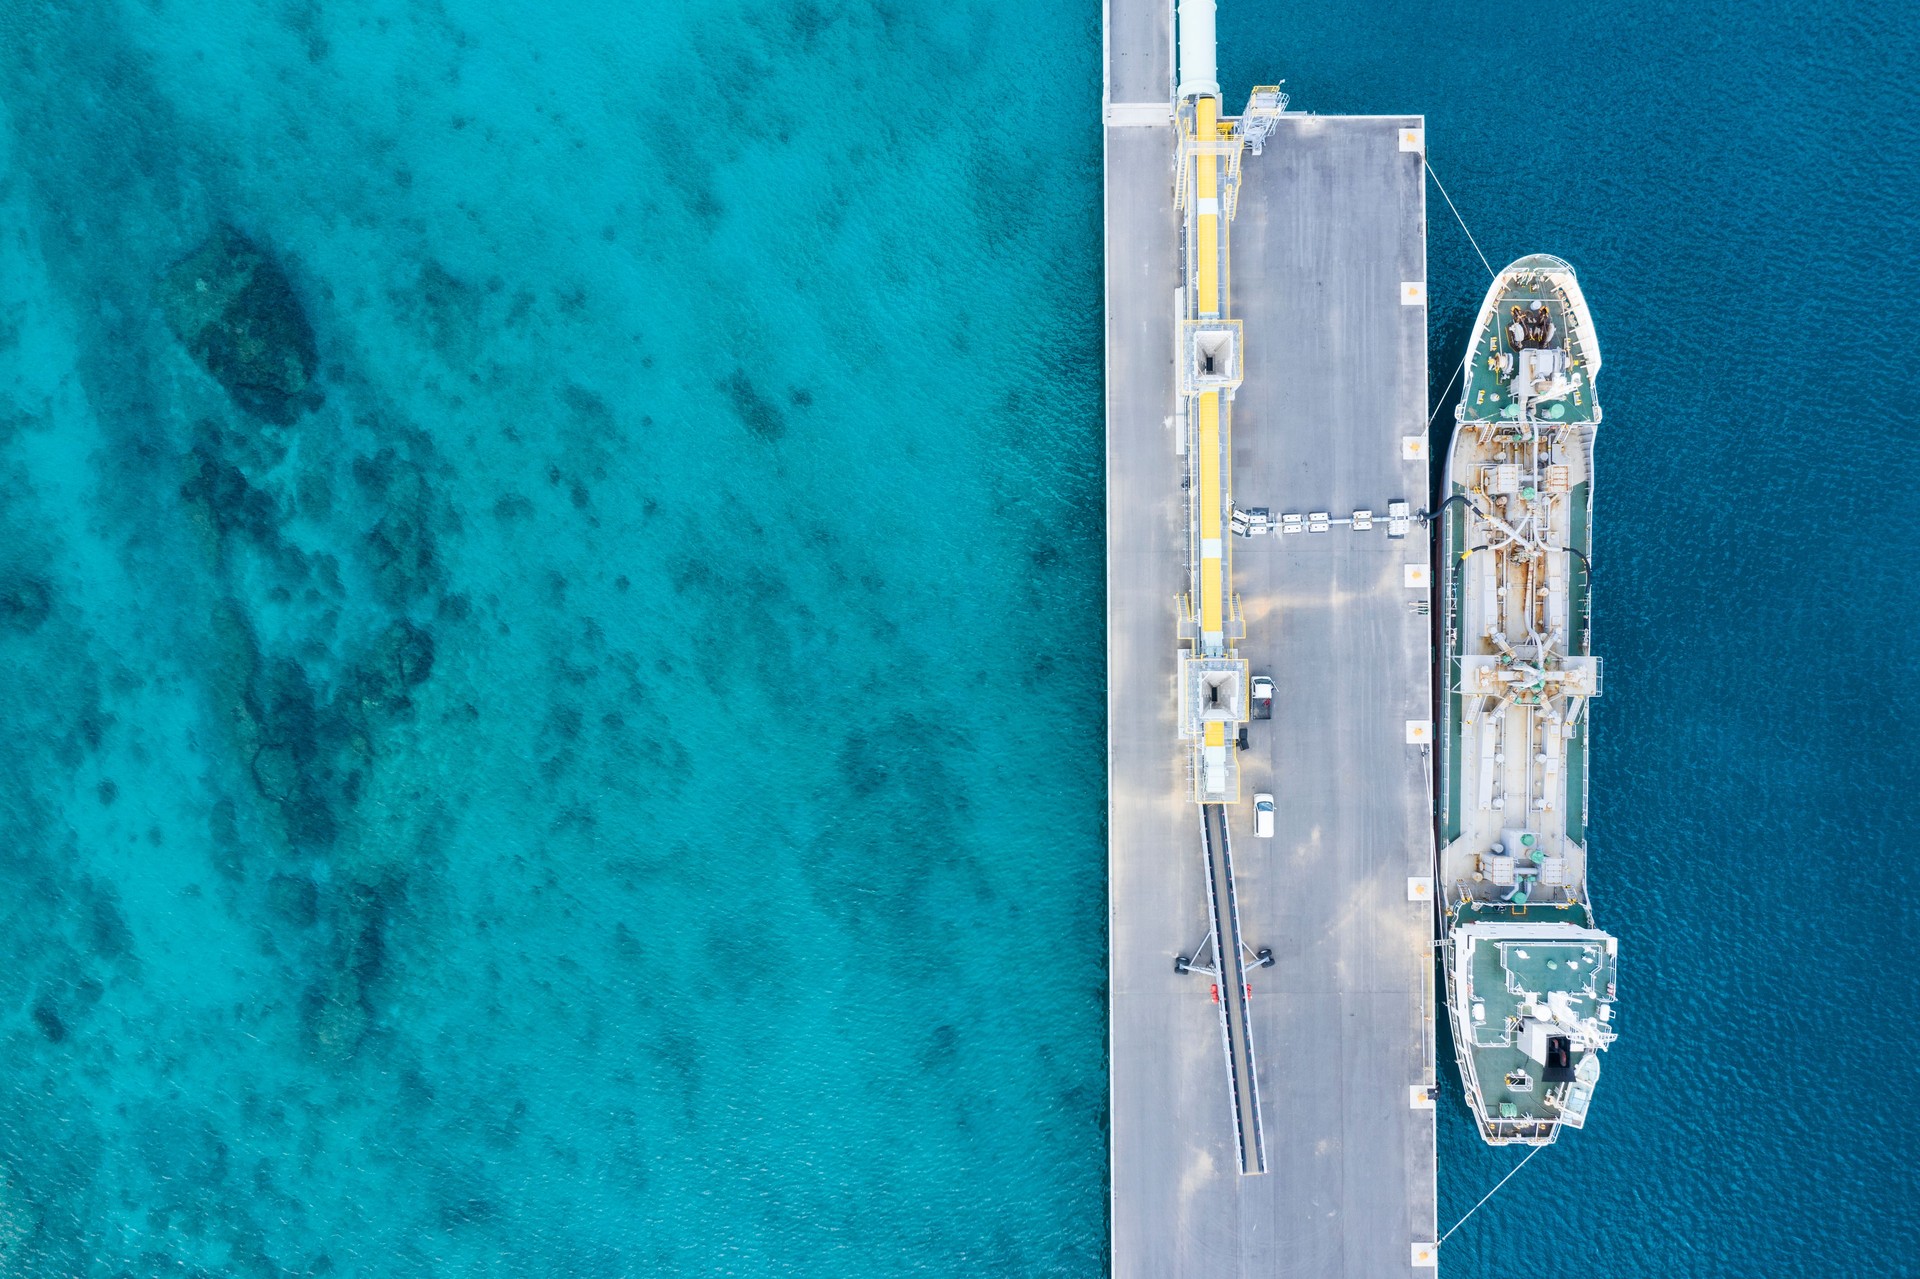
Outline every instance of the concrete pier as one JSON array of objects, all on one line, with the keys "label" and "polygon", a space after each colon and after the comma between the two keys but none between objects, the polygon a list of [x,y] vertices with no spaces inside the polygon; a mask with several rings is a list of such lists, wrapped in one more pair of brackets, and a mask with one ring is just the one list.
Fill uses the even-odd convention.
[{"label": "concrete pier", "polygon": [[[1232,315],[1245,323],[1245,380],[1233,398],[1232,481],[1236,504],[1344,518],[1371,509],[1375,526],[1237,539],[1232,581],[1247,622],[1238,653],[1278,685],[1273,720],[1252,723],[1239,802],[1227,805],[1241,936],[1248,947],[1273,949],[1274,967],[1248,967],[1250,1055],[1257,1078],[1265,1174],[1245,1175],[1209,976],[1174,972],[1175,955],[1193,955],[1214,925],[1175,697],[1179,598],[1189,585],[1187,506],[1175,429],[1175,291],[1181,284],[1180,223],[1173,207],[1172,22],[1166,0],[1107,0],[1106,132],[1112,1257],[1115,1276],[1369,1276],[1422,1272],[1435,1236],[1431,903],[1421,895],[1432,861],[1428,747],[1430,651],[1425,529],[1415,523],[1403,541],[1387,536],[1387,504],[1426,505],[1425,218],[1420,119],[1282,116],[1261,157],[1245,156],[1233,241]],[[1276,837],[1254,838],[1249,797],[1258,790],[1277,796]]]}]

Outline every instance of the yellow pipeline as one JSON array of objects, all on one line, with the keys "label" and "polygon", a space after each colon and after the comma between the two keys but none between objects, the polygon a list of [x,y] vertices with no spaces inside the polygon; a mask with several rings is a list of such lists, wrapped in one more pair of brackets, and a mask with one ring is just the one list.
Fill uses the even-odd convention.
[{"label": "yellow pipeline", "polygon": [[[1197,396],[1195,446],[1198,457],[1199,590],[1200,652],[1210,655],[1226,653],[1224,614],[1228,585],[1224,553],[1224,511],[1227,485],[1223,456],[1223,418],[1227,410],[1220,392],[1212,389]],[[1194,102],[1194,162],[1191,213],[1195,311],[1199,320],[1217,320],[1224,312],[1226,244],[1221,217],[1219,156],[1211,149],[1221,136],[1217,98],[1203,93]],[[1227,743],[1227,724],[1211,719],[1203,725],[1203,748],[1224,748]]]},{"label": "yellow pipeline", "polygon": [[[1221,405],[1219,392],[1206,392],[1199,397],[1198,413],[1201,621],[1203,647],[1223,635],[1224,580],[1222,536],[1223,477],[1221,473]],[[1203,320],[1221,315],[1221,280],[1218,157],[1210,149],[1195,151],[1195,236],[1197,312]],[[1201,95],[1195,102],[1195,140],[1209,147],[1218,139],[1217,102],[1211,95]]]},{"label": "yellow pipeline", "polygon": [[[1195,192],[1198,213],[1195,224],[1198,271],[1197,290],[1198,313],[1201,318],[1212,318],[1220,315],[1218,235],[1219,224],[1217,156],[1209,150],[1195,153],[1196,179]],[[1209,147],[1218,140],[1217,105],[1214,97],[1203,95],[1196,101],[1195,135],[1197,141]]]},{"label": "yellow pipeline", "polygon": [[1199,396],[1199,430],[1198,434],[1201,607],[1202,637],[1222,633],[1223,572],[1221,452],[1220,447],[1220,396],[1211,391]]}]

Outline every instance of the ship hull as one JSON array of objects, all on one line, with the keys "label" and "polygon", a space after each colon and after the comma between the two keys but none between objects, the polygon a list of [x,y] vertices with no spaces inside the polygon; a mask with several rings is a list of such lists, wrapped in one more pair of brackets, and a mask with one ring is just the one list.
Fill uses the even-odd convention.
[{"label": "ship hull", "polygon": [[1466,357],[1439,521],[1439,768],[1435,779],[1449,1016],[1466,1092],[1484,1139],[1493,1144],[1551,1142],[1562,1127],[1583,1125],[1611,1028],[1615,940],[1596,928],[1587,894],[1588,732],[1591,705],[1603,689],[1603,667],[1592,651],[1590,603],[1594,445],[1601,416],[1594,385],[1602,361],[1593,322],[1571,266],[1542,254],[1519,260],[1500,273],[1484,300]]}]

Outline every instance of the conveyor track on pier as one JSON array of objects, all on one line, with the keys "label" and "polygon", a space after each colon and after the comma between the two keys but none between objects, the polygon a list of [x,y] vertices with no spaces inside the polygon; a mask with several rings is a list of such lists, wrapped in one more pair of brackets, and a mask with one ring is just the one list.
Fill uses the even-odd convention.
[{"label": "conveyor track on pier", "polygon": [[1253,1045],[1249,1017],[1249,993],[1232,874],[1230,838],[1224,805],[1200,805],[1202,847],[1207,869],[1212,940],[1217,967],[1220,1021],[1241,1174],[1264,1173],[1265,1163]]}]

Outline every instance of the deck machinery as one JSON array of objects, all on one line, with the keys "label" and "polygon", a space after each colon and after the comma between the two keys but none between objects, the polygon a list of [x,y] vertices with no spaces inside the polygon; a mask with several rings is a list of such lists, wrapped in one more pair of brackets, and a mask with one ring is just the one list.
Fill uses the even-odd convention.
[{"label": "deck machinery", "polygon": [[1215,67],[1214,0],[1180,0],[1175,205],[1182,218],[1183,283],[1176,294],[1177,432],[1186,461],[1189,534],[1189,587],[1179,604],[1179,725],[1188,746],[1191,796],[1200,809],[1200,845],[1208,872],[1211,955],[1241,1173],[1265,1172],[1245,964],[1232,879],[1230,839],[1225,806],[1240,800],[1240,772],[1235,739],[1250,715],[1249,668],[1234,644],[1245,636],[1245,619],[1231,585],[1231,402],[1243,378],[1243,335],[1240,322],[1230,317],[1230,226],[1239,193],[1241,159],[1250,142],[1257,147],[1286,103],[1276,86],[1256,88],[1247,113],[1238,119],[1223,117]]},{"label": "deck machinery", "polygon": [[1440,827],[1448,1009],[1466,1093],[1484,1139],[1491,1144],[1546,1144],[1564,1128],[1583,1127],[1600,1073],[1600,1053],[1614,1041],[1616,938],[1598,928],[1587,889],[1588,721],[1604,685],[1601,659],[1592,653],[1589,598],[1595,440],[1602,415],[1595,391],[1602,360],[1592,318],[1573,268],[1558,258],[1536,254],[1511,263],[1492,283],[1476,324],[1449,454],[1442,524]]}]

